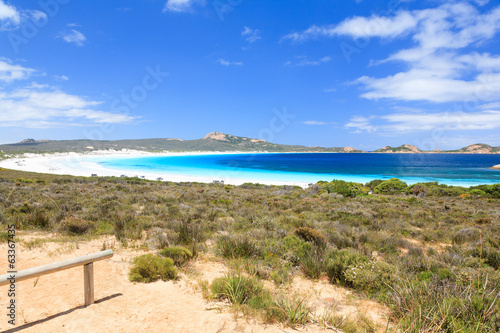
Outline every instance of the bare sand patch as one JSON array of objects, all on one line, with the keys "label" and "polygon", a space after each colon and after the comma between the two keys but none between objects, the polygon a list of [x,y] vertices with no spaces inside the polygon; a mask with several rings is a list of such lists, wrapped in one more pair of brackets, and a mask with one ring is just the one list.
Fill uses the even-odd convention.
[{"label": "bare sand patch", "polygon": [[[298,331],[278,324],[266,325],[253,318],[246,318],[234,313],[227,307],[215,307],[204,299],[196,285],[198,280],[210,281],[227,273],[229,268],[207,255],[202,256],[193,262],[179,281],[158,282],[147,284],[129,282],[128,275],[133,258],[147,252],[130,246],[125,248],[111,236],[85,241],[50,241],[59,237],[53,234],[30,232],[19,232],[17,252],[17,270],[24,269],[100,251],[104,244],[115,247],[113,258],[94,263],[95,304],[84,308],[83,281],[83,267],[78,267],[17,283],[17,326],[8,325],[5,314],[0,321],[0,331],[47,332],[239,332],[289,332]],[[316,312],[335,305],[339,314],[351,315],[363,310],[376,324],[386,325],[386,309],[375,302],[363,300],[353,300],[349,291],[332,285],[325,281],[316,282],[297,277],[290,286],[290,292],[308,290],[310,299],[314,300]],[[7,243],[1,243],[0,267],[7,267]],[[6,309],[8,286],[1,286],[0,291],[0,308]],[[303,332],[318,332],[325,330],[318,325],[312,324],[297,330]],[[30,249],[23,242],[32,242]]]}]

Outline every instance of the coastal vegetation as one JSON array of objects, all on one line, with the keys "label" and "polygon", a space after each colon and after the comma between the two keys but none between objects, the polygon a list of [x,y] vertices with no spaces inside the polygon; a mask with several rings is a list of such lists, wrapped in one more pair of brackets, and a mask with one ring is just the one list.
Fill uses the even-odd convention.
[{"label": "coastal vegetation", "polygon": [[51,231],[73,239],[113,235],[125,246],[140,246],[151,253],[135,258],[129,277],[131,281],[142,282],[176,279],[200,254],[210,254],[230,269],[230,273],[205,286],[203,293],[207,299],[228,302],[235,310],[268,322],[281,322],[293,327],[314,322],[340,328],[347,332],[376,331],[369,321],[356,325],[335,316],[335,308],[321,316],[316,314],[309,300],[298,294],[286,295],[281,292],[295,276],[302,275],[313,281],[326,278],[331,284],[348,288],[359,297],[376,301],[391,308],[389,330],[404,332],[492,332],[500,330],[500,184],[475,186],[469,188],[432,183],[408,185],[398,179],[376,180],[365,185],[335,180],[316,183],[306,189],[288,186],[268,186],[247,183],[240,186],[152,181],[137,178],[71,177],[2,170],[0,174],[0,224],[16,224],[18,229]]}]

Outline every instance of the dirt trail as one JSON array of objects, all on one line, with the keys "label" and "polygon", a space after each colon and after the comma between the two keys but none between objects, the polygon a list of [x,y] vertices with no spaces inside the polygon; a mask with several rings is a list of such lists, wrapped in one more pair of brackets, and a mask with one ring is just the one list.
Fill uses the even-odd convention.
[{"label": "dirt trail", "polygon": [[[79,243],[47,243],[31,249],[19,244],[17,248],[17,269],[20,270],[103,250],[103,242],[114,245],[114,258],[94,263],[95,304],[88,307],[83,307],[83,267],[78,267],[17,283],[17,326],[8,325],[6,313],[8,285],[0,287],[0,306],[2,314],[0,318],[0,331],[15,332],[183,332],[295,332],[298,331],[278,325],[265,325],[254,319],[242,318],[226,309],[217,310],[212,304],[208,304],[194,286],[197,280],[210,280],[224,274],[227,270],[223,264],[208,262],[202,258],[192,265],[192,274],[184,275],[178,282],[132,283],[127,279],[132,259],[145,252],[128,248],[123,248],[111,237]],[[316,284],[304,279],[292,285],[292,288],[308,288],[315,291],[320,304],[325,299],[345,300],[345,295],[341,297],[339,292],[334,293],[337,287],[320,282]],[[379,304],[373,303],[363,303],[363,307],[373,304],[373,309],[369,309],[368,313],[378,313],[372,317],[384,324],[383,311]],[[6,271],[7,263],[7,244],[3,242],[0,246],[0,266],[2,271]],[[304,332],[325,332],[319,326],[312,325],[297,330]],[[27,240],[40,238],[39,234],[21,234],[21,239]],[[348,306],[348,311],[356,311],[356,307]]]}]

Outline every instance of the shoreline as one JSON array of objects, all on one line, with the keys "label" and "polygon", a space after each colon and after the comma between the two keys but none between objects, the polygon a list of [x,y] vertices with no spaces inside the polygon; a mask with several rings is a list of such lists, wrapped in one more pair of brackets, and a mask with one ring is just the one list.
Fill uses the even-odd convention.
[{"label": "shoreline", "polygon": [[214,170],[206,175],[195,175],[145,171],[116,169],[104,167],[97,162],[90,160],[98,158],[129,158],[152,157],[184,156],[199,155],[219,155],[223,154],[227,155],[240,154],[277,154],[273,152],[211,152],[204,151],[182,152],[161,152],[156,153],[134,150],[124,150],[116,151],[103,150],[83,153],[70,152],[68,153],[45,153],[41,154],[31,153],[26,153],[19,156],[9,157],[0,161],[0,168],[31,172],[90,177],[93,173],[99,176],[118,177],[125,175],[128,177],[139,177],[150,180],[156,180],[161,177],[163,181],[182,182],[193,182],[210,183],[223,180],[225,184],[238,186],[247,183],[259,183],[265,185],[280,185],[299,186],[307,189],[309,183],[305,182],[258,179],[232,177],[220,170]]},{"label": "shoreline", "polygon": [[[13,169],[13,170],[51,174],[90,177],[94,175],[101,177],[120,177],[124,175],[128,177],[138,177],[150,180],[158,180],[176,182],[192,182],[211,183],[215,181],[221,181],[225,184],[232,185],[241,185],[245,183],[257,183],[265,185],[286,185],[307,188],[310,184],[319,181],[312,174],[310,180],[305,177],[293,180],[293,175],[278,174],[268,175],[264,173],[246,174],[240,170],[225,169],[227,170],[207,169],[202,171],[184,170],[177,172],[134,170],[136,169],[117,169],[101,165],[96,159],[109,158],[131,158],[154,157],[217,155],[275,154],[296,154],[301,152],[246,152],[239,151],[231,152],[213,151],[165,152],[151,152],[136,150],[121,149],[123,150],[101,150],[79,153],[75,152],[53,153],[26,153],[19,155],[11,155],[0,161],[0,168]],[[331,176],[335,179],[339,179],[361,183],[365,183],[375,179],[386,179],[373,175],[365,175],[361,176],[342,174],[329,176],[319,180],[330,180]],[[479,184],[460,181],[446,181],[436,179],[442,184],[467,187],[474,186]],[[410,185],[418,182],[435,180],[406,179],[406,177],[397,177]],[[500,171],[500,164],[490,168]]]}]

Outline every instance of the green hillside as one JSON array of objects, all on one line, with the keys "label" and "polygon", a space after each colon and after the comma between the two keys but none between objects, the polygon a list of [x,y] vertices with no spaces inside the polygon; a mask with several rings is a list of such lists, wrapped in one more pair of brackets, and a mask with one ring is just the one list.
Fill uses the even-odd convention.
[{"label": "green hillside", "polygon": [[[82,152],[98,150],[107,150],[111,149],[118,150],[127,149],[131,150],[152,151],[249,151],[286,152],[345,152],[344,148],[337,147],[333,148],[315,147],[310,147],[295,145],[283,145],[271,143],[267,141],[235,136],[219,133],[210,133],[205,138],[192,140],[168,139],[159,139],[119,140],[108,141],[102,140],[62,140],[52,141],[48,140],[38,141],[30,139],[24,140],[20,143],[0,145],[0,150],[6,153],[17,152],[28,153],[65,152]],[[362,152],[357,149],[352,152]]]}]

